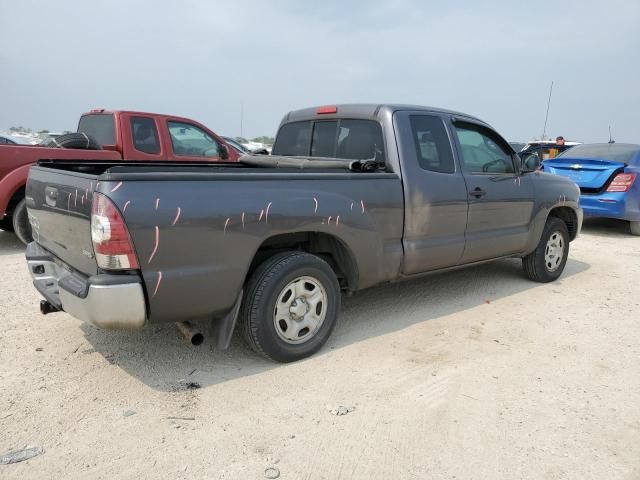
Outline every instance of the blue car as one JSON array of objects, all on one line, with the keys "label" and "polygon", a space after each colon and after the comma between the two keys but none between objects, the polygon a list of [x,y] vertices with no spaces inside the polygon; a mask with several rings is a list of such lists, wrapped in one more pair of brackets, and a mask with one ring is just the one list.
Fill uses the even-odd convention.
[{"label": "blue car", "polygon": [[575,146],[553,159],[542,162],[542,171],[563,176],[573,180],[581,189],[580,203],[585,216],[615,218],[629,221],[632,235],[640,235],[640,145],[628,144],[608,143],[604,144],[584,144]]}]

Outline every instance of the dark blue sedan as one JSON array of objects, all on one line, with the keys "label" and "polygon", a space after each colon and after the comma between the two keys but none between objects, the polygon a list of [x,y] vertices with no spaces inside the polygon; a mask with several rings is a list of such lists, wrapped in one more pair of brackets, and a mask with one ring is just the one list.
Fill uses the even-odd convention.
[{"label": "dark blue sedan", "polygon": [[640,236],[640,145],[630,144],[607,143],[605,144],[586,144],[578,145],[563,153],[556,158],[544,161],[542,167],[543,171],[566,177],[574,181],[581,189],[580,203],[585,216],[615,218],[629,221],[632,234]]}]

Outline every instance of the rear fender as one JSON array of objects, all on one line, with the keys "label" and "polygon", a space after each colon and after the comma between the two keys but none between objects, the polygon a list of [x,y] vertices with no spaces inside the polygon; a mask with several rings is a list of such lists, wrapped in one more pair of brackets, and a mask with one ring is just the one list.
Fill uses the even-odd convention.
[{"label": "rear fender", "polygon": [[12,171],[1,180],[0,181],[0,218],[3,218],[7,212],[10,201],[15,193],[21,188],[25,186],[28,176],[29,169],[32,165],[24,165]]}]

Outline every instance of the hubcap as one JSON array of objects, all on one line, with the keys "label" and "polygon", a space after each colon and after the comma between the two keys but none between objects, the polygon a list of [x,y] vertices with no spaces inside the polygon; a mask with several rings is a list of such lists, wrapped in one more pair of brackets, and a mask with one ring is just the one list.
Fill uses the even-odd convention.
[{"label": "hubcap", "polygon": [[279,337],[284,341],[290,344],[300,344],[309,340],[317,333],[325,319],[327,307],[327,294],[321,283],[313,277],[303,276],[295,279],[286,285],[278,296],[273,316],[274,326]]},{"label": "hubcap", "polygon": [[545,266],[549,272],[553,272],[558,269],[562,261],[564,253],[564,240],[562,234],[556,230],[550,237],[546,245],[545,252]]}]

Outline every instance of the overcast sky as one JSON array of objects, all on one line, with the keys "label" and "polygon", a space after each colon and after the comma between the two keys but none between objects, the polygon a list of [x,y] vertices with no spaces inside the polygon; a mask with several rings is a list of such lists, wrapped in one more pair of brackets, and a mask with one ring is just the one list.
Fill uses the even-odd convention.
[{"label": "overcast sky", "polygon": [[409,103],[450,108],[473,114],[494,125],[508,140],[527,140],[542,135],[549,84],[555,81],[547,131],[548,136],[560,135],[580,141],[607,141],[609,124],[617,141],[640,142],[640,1],[511,2],[473,1],[241,1],[132,1],[60,0],[56,1],[0,0],[0,130],[19,124],[36,129],[75,130],[79,115],[90,108],[132,109],[187,116],[203,122],[219,134],[240,135],[241,104],[244,108],[243,136],[273,135],[284,112],[312,105],[352,102]]}]

